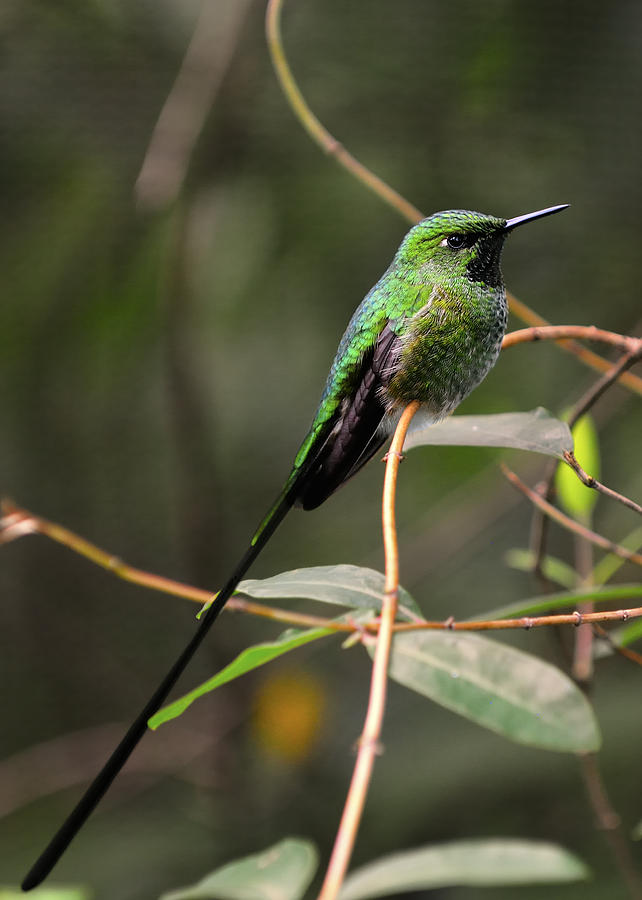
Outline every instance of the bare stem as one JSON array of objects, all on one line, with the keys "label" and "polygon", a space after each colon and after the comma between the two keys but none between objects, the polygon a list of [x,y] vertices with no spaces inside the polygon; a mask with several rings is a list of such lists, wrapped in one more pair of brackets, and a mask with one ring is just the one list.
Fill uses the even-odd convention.
[{"label": "bare stem", "polygon": [[[603,376],[594,383],[577,402],[571,410],[567,418],[568,425],[572,428],[576,423],[619,378],[622,383],[627,369],[640,359],[641,347],[623,355],[618,361],[607,368]],[[534,572],[541,577],[541,566],[545,549],[549,520],[543,512],[536,508],[534,512],[531,528],[532,544],[535,554]],[[547,468],[541,488],[537,492],[549,502],[553,499],[553,484],[557,464],[553,462]],[[577,469],[576,474],[581,477]]]},{"label": "bare stem", "polygon": [[[30,534],[40,534],[64,546],[110,572],[117,577],[145,588],[181,597],[201,605],[211,600],[214,593],[129,566],[118,557],[111,554],[65,528],[18,507],[9,500],[3,500],[1,507],[4,514],[0,522],[0,545]],[[475,631],[517,629],[528,629],[545,626],[577,625],[579,612],[568,614],[559,614],[533,617],[527,616],[489,620],[455,622],[452,618],[447,621],[427,621],[396,623],[393,628],[394,632],[417,630],[442,630]],[[354,632],[354,625],[322,617],[265,605],[235,595],[226,604],[227,609],[302,627],[321,627],[348,633]],[[580,621],[594,623],[626,620],[642,616],[642,607],[603,611],[582,617]],[[574,596],[574,602],[580,603],[586,599],[598,599],[598,592],[591,590]],[[361,629],[376,635],[380,629],[379,620],[362,624]],[[614,595],[601,597],[603,602],[622,598],[621,586]],[[394,563],[392,559],[389,573]]]},{"label": "bare stem", "polygon": [[523,343],[550,340],[558,341],[569,338],[583,339],[606,343],[622,349],[633,356],[642,353],[642,339],[611,332],[591,326],[571,325],[549,325],[531,327],[511,332],[504,337],[502,345],[503,349]]},{"label": "bare stem", "polygon": [[281,33],[280,22],[283,0],[269,0],[266,13],[266,37],[273,64],[284,94],[298,120],[318,146],[371,191],[400,213],[406,220],[413,224],[424,218],[422,212],[356,159],[322,124],[312,111],[305,100],[297,84],[285,55]]},{"label": "bare stem", "polygon": [[318,900],[334,900],[343,882],[352,853],[363,811],[376,755],[379,751],[379,743],[385,706],[388,667],[390,655],[392,634],[397,605],[399,568],[394,506],[397,474],[407,429],[420,404],[415,402],[406,407],[397,426],[387,458],[382,507],[383,533],[386,566],[385,595],[374,659],[368,708],[352,778],[330,861]]},{"label": "bare stem", "polygon": [[[558,340],[557,346],[581,360],[585,365],[598,371],[607,372],[611,366],[610,362],[572,339]],[[507,298],[509,302],[511,312],[530,326],[543,327],[551,326],[549,322],[512,294],[507,291]],[[622,385],[642,396],[642,379],[628,372],[623,372],[619,380]]]},{"label": "bare stem", "polygon": [[536,492],[523,483],[520,478],[504,464],[502,464],[502,471],[509,481],[526,496],[530,499],[533,504],[569,531],[584,537],[592,543],[620,557],[642,567],[642,555],[628,550],[580,524],[568,516],[548,502]]},{"label": "bare stem", "polygon": [[642,358],[642,341],[638,341],[639,346],[626,353],[604,373],[601,379],[595,382],[577,402],[567,416],[568,425],[572,428],[575,424],[597,401],[611,386],[618,379],[632,366]]},{"label": "bare stem", "polygon": [[592,476],[588,475],[578,462],[572,451],[565,451],[563,455],[566,462],[575,473],[583,484],[596,491],[621,503],[638,514],[642,515],[642,506],[631,499],[609,488],[598,481]]},{"label": "bare stem", "polygon": [[629,842],[622,830],[620,817],[612,806],[607,791],[597,764],[596,754],[584,754],[579,757],[580,768],[588,798],[595,818],[596,827],[603,832],[606,841],[610,848],[617,866],[621,874],[631,900],[642,900],[642,885],[633,858]]}]

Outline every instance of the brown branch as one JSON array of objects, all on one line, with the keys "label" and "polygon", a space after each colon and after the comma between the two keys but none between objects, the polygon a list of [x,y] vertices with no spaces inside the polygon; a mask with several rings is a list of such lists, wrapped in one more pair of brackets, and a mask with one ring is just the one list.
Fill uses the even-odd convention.
[{"label": "brown branch", "polygon": [[398,423],[387,458],[382,507],[383,533],[386,566],[385,595],[373,664],[369,703],[352,778],[330,861],[318,900],[334,900],[340,890],[352,853],[363,811],[376,755],[379,751],[379,743],[385,706],[387,676],[394,619],[396,614],[399,579],[398,553],[394,506],[397,475],[407,429],[420,404],[414,402],[406,407]]},{"label": "brown branch", "polygon": [[[590,410],[597,401],[616,380],[622,377],[623,373],[640,358],[640,349],[625,354],[605,372],[601,379],[595,382],[576,403],[568,415],[567,420],[569,427],[573,427],[580,417]],[[549,520],[541,510],[535,509],[531,525],[531,545],[534,549],[535,559],[534,571],[539,577],[543,577],[542,568],[542,560],[545,553],[545,547]],[[553,461],[547,468],[540,488],[537,492],[549,502],[552,500],[554,479],[557,464]]]},{"label": "brown branch", "polygon": [[603,628],[597,624],[593,626],[596,635],[608,645],[614,653],[622,656],[637,665],[642,666],[642,654],[627,647],[621,645],[614,641],[610,634]]},{"label": "brown branch", "polygon": [[566,462],[584,485],[604,495],[621,503],[638,514],[642,515],[642,506],[625,496],[604,485],[592,476],[588,475],[580,465],[572,451],[565,451],[563,455]]},{"label": "brown branch", "polygon": [[4,499],[0,505],[3,516],[0,531],[0,544],[5,543],[27,534],[41,534],[82,556],[124,580],[146,588],[191,600],[202,605],[212,599],[213,593],[130,566],[117,556],[110,554],[83,538],[60,525],[47,520],[18,507],[10,500]]},{"label": "brown branch", "polygon": [[296,82],[284,52],[280,23],[283,0],[269,0],[266,13],[266,37],[274,68],[284,94],[297,119],[319,147],[371,191],[396,210],[408,221],[413,224],[424,218],[423,213],[355,158],[322,124],[311,110],[304,98]]},{"label": "brown branch", "polygon": [[570,337],[606,343],[622,349],[629,354],[640,354],[642,350],[642,339],[624,335],[590,326],[570,325],[549,325],[531,327],[511,332],[505,335],[502,344],[502,350],[523,343],[550,340],[558,341]]},{"label": "brown branch", "polygon": [[[0,545],[30,534],[40,534],[79,554],[119,578],[145,588],[180,597],[202,605],[212,599],[213,593],[129,566],[118,557],[107,552],[63,527],[28,512],[5,499],[0,506],[5,516],[0,520]],[[470,631],[524,629],[546,626],[579,624],[576,613],[533,617],[528,616],[506,619],[456,622],[451,619],[447,621],[426,621],[395,624],[393,630],[397,632],[416,630],[445,630]],[[226,604],[227,609],[297,626],[314,628],[321,627],[347,633],[354,633],[354,624],[261,604],[235,595]],[[628,620],[642,615],[642,607],[604,611],[583,617],[582,621],[591,623]],[[361,624],[360,629],[376,635],[380,628],[379,620]],[[578,603],[582,597],[576,596],[574,600]]]},{"label": "brown branch", "polygon": [[642,567],[642,555],[628,550],[580,524],[549,503],[536,492],[523,483],[515,473],[502,463],[501,468],[507,479],[519,490],[530,499],[532,503],[561,525],[568,530],[585,538],[594,544],[620,557]]},{"label": "brown branch", "polygon": [[614,857],[615,862],[626,885],[630,900],[642,900],[642,884],[631,851],[630,843],[623,831],[620,817],[612,806],[602,777],[598,767],[596,753],[579,755],[580,768],[588,798],[594,815],[597,828],[602,831]]},{"label": "brown branch", "polygon": [[568,425],[571,429],[581,417],[585,414],[622,374],[642,358],[642,340],[637,349],[632,349],[626,353],[604,373],[603,377],[594,383],[578,401],[569,412],[567,418]]},{"label": "brown branch", "polygon": [[[572,339],[558,340],[556,346],[574,355],[587,366],[601,372],[607,372],[612,363]],[[511,312],[530,326],[549,327],[550,323],[520,300],[507,291],[507,298],[509,302]],[[642,379],[628,372],[623,372],[619,382],[642,397]]]},{"label": "brown branch", "polygon": [[633,618],[642,617],[642,607],[628,609],[610,610],[583,614],[577,610],[569,614],[560,614],[489,620],[477,620],[458,622],[451,618],[443,622],[397,623],[394,629],[395,633],[422,630],[478,631],[489,631],[519,629],[530,630],[534,628],[555,625],[569,625],[577,627],[581,625],[599,622],[626,622]]}]

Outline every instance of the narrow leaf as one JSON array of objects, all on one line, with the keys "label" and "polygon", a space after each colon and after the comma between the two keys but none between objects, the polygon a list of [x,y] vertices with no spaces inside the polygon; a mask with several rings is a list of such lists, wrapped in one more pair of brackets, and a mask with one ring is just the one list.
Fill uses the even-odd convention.
[{"label": "narrow leaf", "polygon": [[[592,582],[596,584],[604,584],[611,579],[616,572],[626,563],[626,560],[611,553],[607,553],[594,567],[591,577]],[[619,541],[619,544],[629,550],[636,552],[642,547],[642,527],[638,527],[632,531]]]},{"label": "narrow leaf", "polygon": [[[549,555],[545,555],[541,561],[541,569],[545,577],[563,587],[571,589],[577,584],[577,574],[574,569],[565,562]],[[504,560],[508,566],[517,570],[532,573],[536,558],[536,554],[531,550],[519,548],[512,548],[505,553]]]},{"label": "narrow leaf", "polygon": [[313,844],[303,840],[290,838],[284,840],[261,853],[249,856],[226,865],[207,876],[195,885],[165,894],[159,900],[230,900],[299,900],[305,892],[316,870],[318,863],[318,854]]},{"label": "narrow leaf", "polygon": [[473,416],[454,416],[436,424],[418,427],[410,432],[405,443],[406,449],[422,445],[450,445],[500,447],[525,450],[562,458],[564,451],[573,450],[573,441],[567,424],[553,417],[547,410],[540,407],[532,411]]},{"label": "narrow leaf", "polygon": [[289,629],[280,635],[276,640],[259,644],[245,649],[227,666],[211,678],[176,700],[159,710],[147,723],[152,730],[164,723],[181,715],[196,699],[230,681],[288,652],[310,642],[334,633],[331,629],[322,628],[312,629]]},{"label": "narrow leaf", "polygon": [[596,750],[600,743],[599,731],[593,712],[584,695],[568,677],[557,668],[527,653],[474,634],[438,632],[416,632],[396,635],[393,643],[389,676],[397,681],[453,711],[513,741],[550,750],[576,752]]},{"label": "narrow leaf", "polygon": [[[385,579],[383,574],[374,570],[347,564],[313,567],[297,569],[261,580],[246,580],[240,583],[238,592],[256,599],[278,599],[285,598],[308,599],[360,609],[374,609],[379,612],[383,603]],[[406,619],[424,619],[420,610],[413,598],[401,587],[399,594],[399,613]]]},{"label": "narrow leaf", "polygon": [[567,851],[550,843],[510,839],[487,839],[452,842],[394,854],[362,867],[348,876],[339,895],[339,900],[360,900],[402,892],[460,885],[491,886],[574,881],[587,878],[590,872],[581,861]]},{"label": "narrow leaf", "polygon": [[473,618],[487,620],[502,618],[515,618],[528,615],[541,614],[552,610],[573,609],[580,603],[591,602],[598,604],[609,602],[620,602],[627,603],[638,598],[642,598],[642,584],[625,584],[616,586],[596,587],[566,591],[533,597],[482,613]]}]

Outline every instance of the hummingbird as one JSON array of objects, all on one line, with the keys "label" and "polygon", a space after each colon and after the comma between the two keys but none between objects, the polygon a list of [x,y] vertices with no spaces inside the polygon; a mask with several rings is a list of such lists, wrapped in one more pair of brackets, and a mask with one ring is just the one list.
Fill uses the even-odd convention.
[{"label": "hummingbird", "polygon": [[417,400],[421,405],[417,418],[422,425],[444,419],[482,380],[497,361],[509,313],[499,261],[506,238],[516,227],[566,209],[567,203],[508,219],[465,210],[451,210],[434,213],[408,230],[391,263],[355,311],[338,346],[317,411],[279,497],[257,529],[244,555],[203,615],[194,634],[81,799],[26,876],[21,887],[28,892],[44,880],[101,799],[147,730],[147,720],[158,711],[245,574],[293,505],[310,511],[320,505],[374,456],[393,432],[405,406]]}]

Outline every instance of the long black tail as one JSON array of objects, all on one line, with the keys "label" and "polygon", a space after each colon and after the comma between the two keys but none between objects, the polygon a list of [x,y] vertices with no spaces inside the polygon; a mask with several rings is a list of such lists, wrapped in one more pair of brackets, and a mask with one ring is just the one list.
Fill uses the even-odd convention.
[{"label": "long black tail", "polygon": [[91,785],[27,874],[22,884],[23,891],[28,891],[38,886],[54,867],[122,768],[147,730],[147,722],[160,708],[204,639],[226,603],[251,565],[264,547],[295,501],[298,478],[291,480],[255,536],[250,546],[204,615],[194,635],[142,710]]}]

